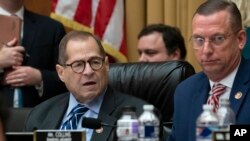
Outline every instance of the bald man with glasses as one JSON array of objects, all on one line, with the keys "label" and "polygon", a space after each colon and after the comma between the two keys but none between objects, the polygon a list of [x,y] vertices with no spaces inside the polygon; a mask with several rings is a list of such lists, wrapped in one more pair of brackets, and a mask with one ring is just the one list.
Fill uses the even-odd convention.
[{"label": "bald man with glasses", "polygon": [[[72,31],[65,36],[60,43],[59,48],[59,58],[56,67],[57,72],[60,78],[65,84],[69,91],[69,92],[55,97],[48,100],[35,107],[29,116],[26,124],[25,131],[33,131],[33,129],[47,129],[70,130],[79,130],[86,131],[86,141],[111,141],[115,140],[115,128],[111,127],[103,127],[103,132],[99,133],[92,129],[86,129],[82,127],[82,119],[85,117],[97,118],[110,125],[115,125],[120,116],[122,108],[128,105],[136,107],[136,113],[138,117],[143,112],[142,107],[146,102],[127,94],[123,94],[110,88],[108,85],[108,78],[109,62],[101,42],[95,36],[88,32]],[[72,123],[77,123],[76,125]]]}]

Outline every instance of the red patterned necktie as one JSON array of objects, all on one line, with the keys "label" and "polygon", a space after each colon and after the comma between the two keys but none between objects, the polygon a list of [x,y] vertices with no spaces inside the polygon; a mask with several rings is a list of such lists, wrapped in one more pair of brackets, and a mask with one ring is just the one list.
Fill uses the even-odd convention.
[{"label": "red patterned necktie", "polygon": [[212,88],[212,95],[210,95],[208,99],[207,104],[213,105],[214,106],[214,110],[212,111],[217,112],[217,110],[219,106],[219,98],[226,90],[226,86],[223,85],[219,83],[215,83]]}]

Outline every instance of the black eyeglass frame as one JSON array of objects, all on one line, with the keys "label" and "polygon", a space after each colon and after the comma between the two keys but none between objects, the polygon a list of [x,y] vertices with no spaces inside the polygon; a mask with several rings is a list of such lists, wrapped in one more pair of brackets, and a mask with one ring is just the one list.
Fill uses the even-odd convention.
[{"label": "black eyeglass frame", "polygon": [[100,70],[103,66],[105,59],[106,58],[98,57],[93,57],[86,61],[81,60],[75,61],[69,64],[67,64],[63,65],[67,67],[72,67],[70,68],[74,71],[72,72],[78,73],[78,74],[83,72],[84,71],[86,67],[86,63],[88,63],[90,66],[92,70],[96,71]]}]

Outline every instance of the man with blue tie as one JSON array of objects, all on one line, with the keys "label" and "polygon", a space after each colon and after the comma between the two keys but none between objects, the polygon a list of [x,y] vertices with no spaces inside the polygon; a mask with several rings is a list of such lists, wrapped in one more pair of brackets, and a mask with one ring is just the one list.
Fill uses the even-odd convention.
[{"label": "man with blue tie", "polygon": [[242,55],[242,51],[246,41],[246,32],[242,27],[242,23],[240,11],[234,3],[224,0],[208,0],[198,7],[194,15],[192,21],[192,33],[190,41],[195,52],[196,57],[203,70],[203,71],[192,76],[185,80],[176,88],[174,102],[174,114],[172,131],[168,141],[195,141],[196,130],[195,132],[197,117],[202,113],[202,105],[207,103],[214,105],[214,111],[216,111],[219,106],[218,100],[224,98],[230,100],[231,106],[236,115],[236,124],[250,124],[250,116],[249,112],[250,106],[250,60],[246,60]]},{"label": "man with blue tie", "polygon": [[57,71],[60,78],[65,84],[69,91],[70,92],[52,98],[35,107],[32,111],[27,120],[25,131],[31,131],[34,129],[49,129],[72,130],[85,130],[86,132],[87,141],[104,141],[108,140],[113,141],[115,138],[115,128],[109,127],[103,127],[103,132],[98,133],[91,129],[84,129],[81,124],[83,117],[88,117],[97,118],[110,125],[115,125],[121,114],[121,109],[125,106],[130,105],[136,107],[136,112],[138,117],[143,112],[142,107],[146,102],[127,94],[123,94],[114,90],[108,86],[108,78],[109,62],[100,40],[90,33],[88,32],[72,31],[65,36],[60,43],[59,48],[59,56],[58,63],[56,66]]}]

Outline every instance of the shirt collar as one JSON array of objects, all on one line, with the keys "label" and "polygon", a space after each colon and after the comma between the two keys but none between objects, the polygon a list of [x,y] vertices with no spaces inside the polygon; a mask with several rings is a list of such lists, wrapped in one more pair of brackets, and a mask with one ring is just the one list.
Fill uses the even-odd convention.
[{"label": "shirt collar", "polygon": [[[237,67],[228,75],[224,78],[217,83],[219,83],[229,88],[232,88],[234,80],[234,79],[239,68],[240,62]],[[209,80],[210,86],[212,89],[212,85],[213,86],[215,82],[214,82],[211,80]]]},{"label": "shirt collar", "polygon": [[71,92],[70,95],[69,104],[66,115],[68,115],[73,108],[78,104],[81,104],[89,108],[90,111],[91,109],[91,111],[96,113],[97,114],[99,113],[102,102],[106,91],[106,89],[101,95],[97,97],[92,101],[88,103],[83,103],[85,104],[81,103],[77,102],[77,101]]},{"label": "shirt collar", "polygon": [[[15,13],[14,14],[20,18],[22,21],[24,18],[24,7],[23,6]],[[10,16],[13,14],[11,13],[10,13],[1,7],[0,8],[0,14],[3,15]]]}]

